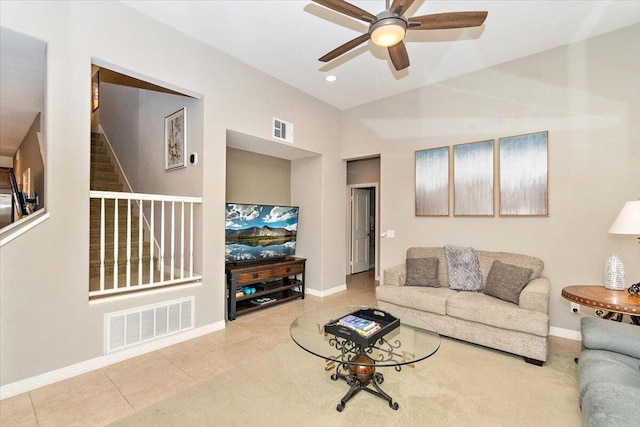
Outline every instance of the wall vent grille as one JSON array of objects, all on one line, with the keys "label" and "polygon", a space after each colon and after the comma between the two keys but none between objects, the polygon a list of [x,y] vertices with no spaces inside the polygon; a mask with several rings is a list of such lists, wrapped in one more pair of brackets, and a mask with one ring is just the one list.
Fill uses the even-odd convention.
[{"label": "wall vent grille", "polygon": [[282,120],[277,118],[273,118],[273,138],[291,143],[293,143],[293,124]]},{"label": "wall vent grille", "polygon": [[105,332],[105,354],[134,346],[180,332],[194,327],[194,306],[195,298],[194,296],[131,309],[105,314],[104,322]]}]

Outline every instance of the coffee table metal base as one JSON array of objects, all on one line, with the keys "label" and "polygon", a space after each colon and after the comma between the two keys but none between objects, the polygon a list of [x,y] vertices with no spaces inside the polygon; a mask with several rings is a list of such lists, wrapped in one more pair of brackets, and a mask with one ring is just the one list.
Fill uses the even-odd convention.
[{"label": "coffee table metal base", "polygon": [[[339,412],[343,411],[347,402],[354,396],[363,390],[388,402],[389,406],[396,411],[399,407],[399,403],[393,401],[392,397],[383,391],[379,385],[384,382],[383,374],[375,371],[374,361],[365,354],[361,354],[353,361],[359,361],[366,364],[361,365],[353,364],[347,366],[344,364],[339,364],[336,368],[336,372],[331,375],[331,379],[335,381],[339,379],[343,380],[350,385],[350,389],[341,400],[335,409]],[[343,370],[348,371],[343,374]],[[369,388],[370,384],[374,388]]]}]

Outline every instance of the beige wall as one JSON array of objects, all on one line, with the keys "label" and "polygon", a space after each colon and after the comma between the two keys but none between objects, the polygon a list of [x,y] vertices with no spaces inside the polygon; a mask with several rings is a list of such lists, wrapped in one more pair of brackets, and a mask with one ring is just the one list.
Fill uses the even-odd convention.
[{"label": "beige wall", "polygon": [[380,181],[380,157],[364,159],[349,161],[347,164],[347,185],[359,184],[376,183]]},{"label": "beige wall", "polygon": [[[195,295],[195,327],[201,327],[225,320],[224,225],[226,142],[227,128],[270,141],[272,117],[279,117],[296,125],[295,147],[321,154],[317,179],[292,189],[291,202],[301,207],[301,212],[321,212],[307,217],[299,232],[310,237],[319,234],[319,239],[307,238],[299,253],[309,258],[309,285],[319,290],[344,284],[344,164],[340,158],[340,130],[331,125],[341,120],[339,111],[222,53],[148,18],[117,2],[61,2],[0,2],[0,25],[43,40],[48,46],[47,121],[47,183],[49,219],[30,231],[0,248],[0,338],[0,384],[4,385],[103,356],[103,317],[106,313],[191,295]],[[202,100],[202,150],[199,164],[203,199],[202,262],[203,286],[97,305],[88,305],[88,262],[89,222],[89,184],[91,112],[89,105],[91,62],[197,96]]]},{"label": "beige wall", "polygon": [[[545,273],[551,280],[550,314],[552,327],[579,330],[579,317],[570,314],[569,303],[561,298],[561,289],[570,284],[601,284],[604,263],[611,252],[617,252],[625,262],[629,282],[640,280],[639,247],[633,236],[614,236],[606,233],[625,201],[640,198],[640,55],[629,55],[640,46],[640,24],[619,31],[524,58],[345,111],[343,117],[343,157],[351,159],[381,153],[381,229],[395,229],[396,239],[381,239],[381,269],[404,262],[406,248],[417,245],[440,246],[447,244],[471,246],[479,249],[513,251],[538,256],[545,261]],[[439,218],[414,216],[414,157],[417,150],[534,132],[549,130],[549,191],[550,213],[548,217]]]},{"label": "beige wall", "polygon": [[291,205],[291,161],[233,148],[227,148],[226,169],[226,202],[280,205]]}]

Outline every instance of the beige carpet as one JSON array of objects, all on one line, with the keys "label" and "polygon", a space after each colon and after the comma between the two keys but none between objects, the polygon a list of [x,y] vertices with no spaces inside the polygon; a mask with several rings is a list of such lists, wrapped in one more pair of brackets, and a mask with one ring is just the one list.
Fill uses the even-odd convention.
[{"label": "beige carpet", "polygon": [[322,360],[304,351],[292,343],[282,346],[251,364],[231,370],[175,396],[151,406],[113,424],[119,426],[387,426],[392,425],[415,426],[582,426],[581,415],[577,403],[577,367],[571,358],[552,354],[543,368],[527,364],[519,357],[454,340],[443,338],[440,350],[432,357],[416,364],[415,368],[407,367],[398,372],[391,368],[380,369],[386,377],[382,387],[401,405],[397,411],[392,410],[386,402],[365,392],[361,392],[348,402],[342,414],[335,410],[337,404],[348,388],[345,381],[331,381]]}]

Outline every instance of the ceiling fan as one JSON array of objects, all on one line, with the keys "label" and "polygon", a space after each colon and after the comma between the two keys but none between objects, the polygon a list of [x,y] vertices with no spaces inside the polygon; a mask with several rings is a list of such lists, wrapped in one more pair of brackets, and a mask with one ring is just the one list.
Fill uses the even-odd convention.
[{"label": "ceiling fan", "polygon": [[410,65],[406,48],[403,40],[407,30],[453,29],[479,26],[483,24],[489,12],[483,11],[473,11],[442,13],[406,18],[403,13],[413,4],[415,0],[394,0],[389,7],[389,0],[386,0],[387,9],[377,15],[372,14],[354,5],[342,0],[312,0],[315,2],[328,8],[346,15],[370,23],[368,32],[347,42],[318,59],[323,62],[328,62],[349,51],[370,39],[378,46],[387,47],[390,57],[395,69],[399,71],[406,68]]}]

